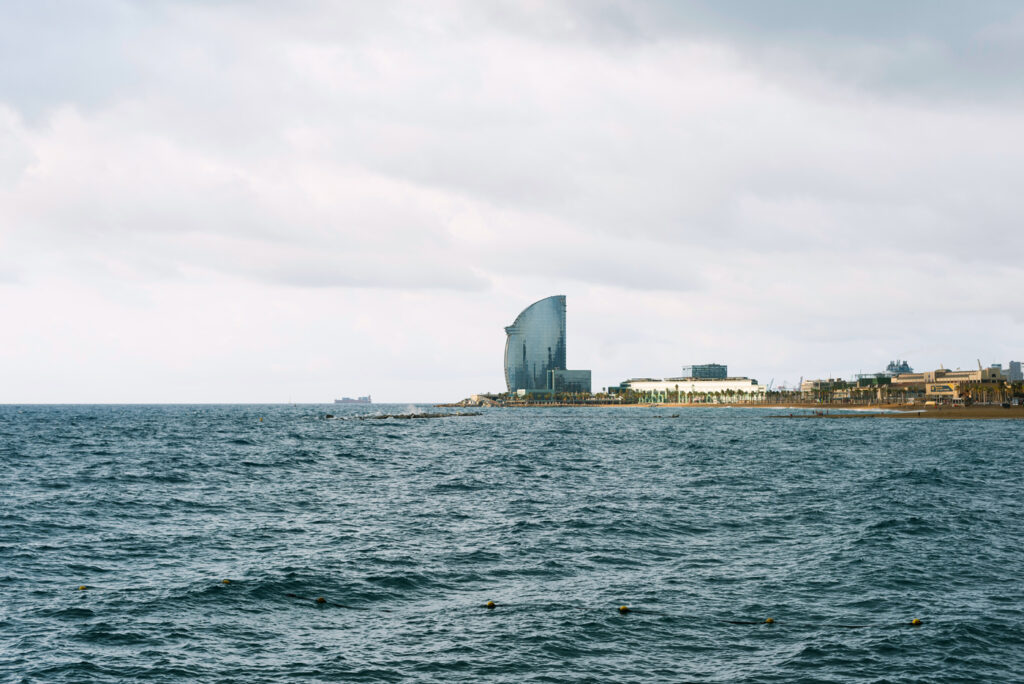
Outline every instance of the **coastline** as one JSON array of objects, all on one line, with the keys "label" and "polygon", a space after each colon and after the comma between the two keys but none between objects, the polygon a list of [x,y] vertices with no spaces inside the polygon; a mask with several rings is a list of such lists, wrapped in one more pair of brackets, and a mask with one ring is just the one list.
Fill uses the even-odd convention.
[{"label": "coastline", "polygon": [[1024,420],[1024,406],[1016,406],[1008,408],[997,406],[978,406],[958,407],[930,407],[918,409],[906,409],[883,413],[875,412],[815,415],[806,417],[819,418],[839,418],[843,419],[858,418],[922,419],[973,420]]},{"label": "coastline", "polygon": [[[806,419],[811,418],[844,419],[886,418],[893,419],[1007,420],[1024,420],[1024,405],[1006,408],[997,405],[951,406],[944,407],[901,404],[870,404],[862,405],[824,404],[800,402],[768,403],[764,402],[742,403],[681,403],[668,402],[651,404],[593,403],[550,403],[506,404],[496,408],[526,409],[533,408],[622,408],[651,409],[664,408],[773,409],[777,411],[796,410],[811,410],[815,412],[772,416],[776,418]],[[439,407],[464,407],[463,403],[436,404]]]}]

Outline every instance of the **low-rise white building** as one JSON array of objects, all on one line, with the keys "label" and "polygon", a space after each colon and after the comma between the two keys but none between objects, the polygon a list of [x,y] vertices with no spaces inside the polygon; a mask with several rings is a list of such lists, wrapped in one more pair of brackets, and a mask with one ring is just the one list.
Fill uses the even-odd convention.
[{"label": "low-rise white building", "polygon": [[752,379],[744,377],[737,377],[721,379],[698,379],[687,377],[681,378],[652,379],[648,378],[633,379],[622,382],[619,387],[619,391],[629,390],[644,395],[652,395],[660,401],[702,401],[731,402],[763,399],[766,388]]}]

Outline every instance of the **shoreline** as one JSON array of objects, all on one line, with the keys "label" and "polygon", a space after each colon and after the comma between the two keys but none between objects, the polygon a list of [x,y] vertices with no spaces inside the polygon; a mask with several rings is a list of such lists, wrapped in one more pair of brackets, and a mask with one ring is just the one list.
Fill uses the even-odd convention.
[{"label": "shoreline", "polygon": [[[582,404],[564,403],[512,404],[498,406],[494,408],[522,409],[565,408],[569,407],[584,408],[624,408],[647,409],[670,408],[702,408],[773,409],[777,411],[796,410],[812,410],[816,412],[785,415],[774,415],[769,417],[803,419],[813,418],[838,419],[865,419],[869,418],[912,419],[987,420],[1024,420],[1024,405],[1006,408],[997,405],[973,406],[950,406],[944,407],[901,404],[871,404],[863,405],[819,404],[807,402],[768,403],[764,402],[740,403],[681,403],[668,402],[652,404],[591,403]],[[466,407],[460,404],[437,404],[438,407]]]},{"label": "shoreline", "polygon": [[1024,420],[1024,406],[1005,408],[998,406],[972,406],[970,407],[931,407],[909,410],[886,412],[881,413],[877,412],[813,415],[803,417],[818,418],[849,419],[868,418],[910,419],[980,420]]}]

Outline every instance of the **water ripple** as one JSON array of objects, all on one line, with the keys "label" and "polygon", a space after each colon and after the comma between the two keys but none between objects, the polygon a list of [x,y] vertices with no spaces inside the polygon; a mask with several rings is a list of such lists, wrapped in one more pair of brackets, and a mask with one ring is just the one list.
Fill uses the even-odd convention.
[{"label": "water ripple", "polygon": [[352,418],[361,407],[245,406],[0,407],[0,587],[0,679],[30,682],[212,681],[675,682],[1017,681],[1024,670],[1024,532],[1019,426],[1010,422],[778,421],[759,411],[692,409],[665,421],[649,409],[483,410],[479,416],[440,420],[322,420],[326,413]]}]

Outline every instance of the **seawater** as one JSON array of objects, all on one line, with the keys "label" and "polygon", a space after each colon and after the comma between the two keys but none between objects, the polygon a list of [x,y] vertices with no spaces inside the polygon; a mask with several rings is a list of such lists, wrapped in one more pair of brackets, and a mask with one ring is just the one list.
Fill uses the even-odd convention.
[{"label": "seawater", "polygon": [[1024,681],[1024,474],[1021,421],[779,419],[771,409],[483,409],[480,416],[422,420],[354,420],[358,415],[406,410],[406,406],[3,406],[0,414],[0,680],[14,682],[401,682],[830,682]]}]

